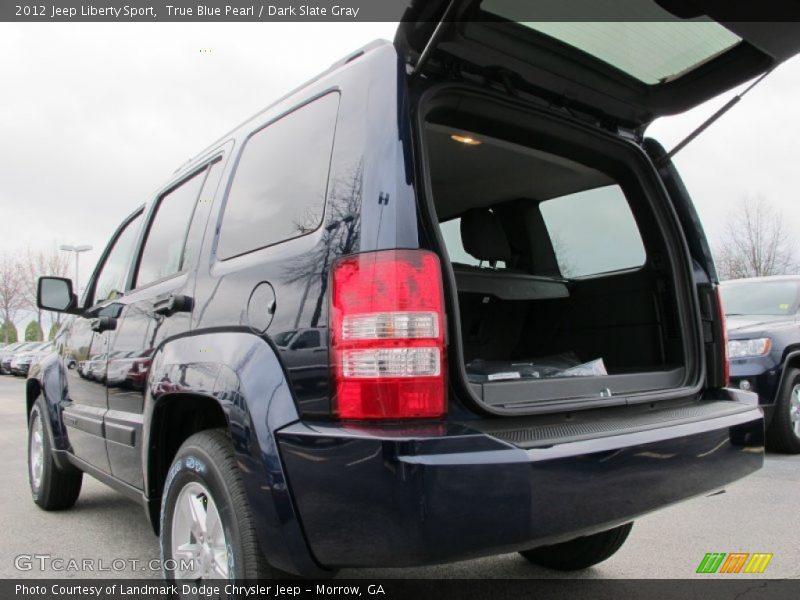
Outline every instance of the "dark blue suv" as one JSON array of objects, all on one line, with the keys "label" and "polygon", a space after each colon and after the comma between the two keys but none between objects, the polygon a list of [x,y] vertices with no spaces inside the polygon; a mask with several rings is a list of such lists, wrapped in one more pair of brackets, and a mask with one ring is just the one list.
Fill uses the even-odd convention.
[{"label": "dark blue suv", "polygon": [[731,383],[741,389],[757,393],[765,414],[767,445],[775,450],[795,454],[800,453],[800,314],[800,276],[775,276],[726,281],[720,285],[727,319],[731,371]]},{"label": "dark blue suv", "polygon": [[[546,23],[518,17],[529,3],[462,1],[413,3],[393,43],[379,42],[357,51],[200,152],[122,222],[108,244],[81,299],[66,279],[40,279],[39,307],[71,314],[56,340],[57,353],[32,368],[27,384],[30,483],[34,501],[48,511],[75,504],[85,472],[140,502],[161,542],[166,577],[180,579],[268,577],[281,572],[324,577],[343,567],[423,565],[518,550],[533,563],[559,569],[581,569],[608,558],[622,545],[636,517],[687,498],[714,492],[762,467],[764,417],[754,394],[726,387],[728,370],[715,268],[695,211],[668,154],[643,132],[652,119],[692,107],[773,67],[797,51],[796,27],[765,34],[761,24],[685,23],[655,3],[642,3],[646,22]],[[673,41],[674,26],[683,27],[682,47]]]}]

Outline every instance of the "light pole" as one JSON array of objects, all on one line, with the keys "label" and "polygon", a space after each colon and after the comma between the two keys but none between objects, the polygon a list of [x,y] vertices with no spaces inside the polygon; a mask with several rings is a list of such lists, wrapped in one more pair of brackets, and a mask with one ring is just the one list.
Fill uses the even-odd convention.
[{"label": "light pole", "polygon": [[81,252],[91,251],[94,248],[90,245],[76,245],[64,244],[59,246],[61,251],[75,252],[75,290],[76,294],[80,295],[79,278],[79,256]]}]

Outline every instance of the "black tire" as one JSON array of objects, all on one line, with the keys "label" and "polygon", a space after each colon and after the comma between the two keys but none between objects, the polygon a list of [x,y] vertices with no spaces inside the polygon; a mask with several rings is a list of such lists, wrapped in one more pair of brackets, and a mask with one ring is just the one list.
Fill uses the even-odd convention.
[{"label": "black tire", "polygon": [[[34,502],[43,509],[49,511],[63,510],[72,507],[78,499],[82,484],[83,473],[76,469],[69,471],[62,471],[56,464],[53,458],[46,412],[43,399],[39,397],[34,404],[29,417],[28,432],[28,468],[29,484]],[[35,480],[32,459],[34,435],[38,432],[41,436],[41,473],[38,485]]]},{"label": "black tire", "polygon": [[781,388],[778,393],[771,421],[766,431],[766,442],[769,449],[775,451],[790,454],[800,454],[800,431],[797,430],[800,413],[800,369],[791,368],[786,371]]},{"label": "black tire", "polygon": [[520,552],[522,556],[532,563],[555,570],[564,571],[575,571],[590,567],[607,559],[617,552],[626,540],[634,523],[628,523],[610,530],[564,542]]},{"label": "black tire", "polygon": [[[267,579],[277,576],[264,557],[257,539],[252,514],[230,440],[222,430],[206,430],[193,435],[185,441],[178,451],[168,472],[162,497],[160,531],[160,542],[162,563],[165,567],[164,576],[167,580],[181,579],[180,574],[166,569],[171,566],[169,559],[181,559],[173,555],[172,546],[173,523],[176,516],[176,504],[184,489],[189,490],[192,483],[198,483],[208,492],[218,512],[225,540],[228,575],[229,579]],[[204,574],[202,568],[198,578],[214,578],[214,574]]]}]

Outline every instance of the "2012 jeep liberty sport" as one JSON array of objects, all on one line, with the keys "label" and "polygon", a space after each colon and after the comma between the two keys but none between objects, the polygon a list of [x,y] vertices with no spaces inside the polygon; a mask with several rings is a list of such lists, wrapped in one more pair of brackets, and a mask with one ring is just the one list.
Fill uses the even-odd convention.
[{"label": "2012 jeep liberty sport", "polygon": [[202,151],[120,224],[80,300],[67,279],[41,278],[38,305],[71,314],[56,339],[56,352],[31,369],[27,383],[30,485],[34,501],[46,511],[73,506],[85,472],[142,503],[167,559],[192,559],[166,578],[264,578],[285,572],[319,578],[344,567],[421,565],[513,551],[551,569],[581,569],[606,559],[623,544],[638,516],[690,497],[714,492],[761,467],[763,459],[763,417],[754,395],[727,388],[726,347],[714,265],[695,211],[668,154],[643,131],[658,116],[679,112],[768,71],[798,51],[797,23],[720,22],[715,1],[675,2],[636,1],[638,22],[534,22],[518,0],[413,2],[393,44],[379,41],[357,51]]}]

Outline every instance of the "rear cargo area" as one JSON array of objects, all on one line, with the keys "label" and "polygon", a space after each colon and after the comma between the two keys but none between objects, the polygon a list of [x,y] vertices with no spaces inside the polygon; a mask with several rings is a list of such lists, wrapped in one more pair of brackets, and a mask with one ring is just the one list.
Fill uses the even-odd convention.
[{"label": "rear cargo area", "polygon": [[614,153],[582,147],[579,139],[565,143],[527,132],[510,140],[484,123],[477,132],[448,112],[445,118],[429,117],[424,133],[431,194],[445,255],[451,267],[458,318],[456,339],[463,371],[473,394],[485,404],[496,409],[537,409],[572,405],[601,406],[626,402],[625,396],[678,388],[687,382],[687,355],[676,288],[675,246],[644,186]]}]

